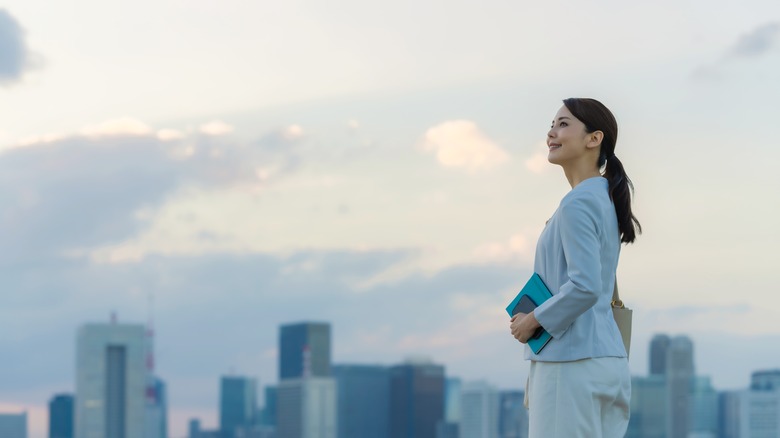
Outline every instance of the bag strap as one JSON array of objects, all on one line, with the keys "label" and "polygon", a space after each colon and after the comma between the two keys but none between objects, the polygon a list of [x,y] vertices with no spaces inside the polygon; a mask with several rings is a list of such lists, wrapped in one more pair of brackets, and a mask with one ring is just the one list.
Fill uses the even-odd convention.
[{"label": "bag strap", "polygon": [[617,279],[615,279],[615,283],[614,286],[612,299],[611,303],[612,307],[624,308],[624,304],[621,299],[620,299],[618,290]]}]

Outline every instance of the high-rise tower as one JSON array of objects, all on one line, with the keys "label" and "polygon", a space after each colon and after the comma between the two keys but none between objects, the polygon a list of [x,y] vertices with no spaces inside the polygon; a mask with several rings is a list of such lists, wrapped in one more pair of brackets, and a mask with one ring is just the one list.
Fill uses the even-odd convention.
[{"label": "high-rise tower", "polygon": [[[283,325],[280,330],[279,355],[279,380],[302,378],[307,371],[310,377],[331,377],[331,334],[330,323],[305,322],[301,323]],[[304,354],[310,354],[309,360],[304,360]],[[305,362],[309,366],[309,370],[304,370]]]},{"label": "high-rise tower", "polygon": [[76,401],[76,438],[106,437],[117,438],[144,438],[146,401],[147,369],[145,361],[146,347],[146,335],[144,326],[139,324],[118,324],[114,316],[110,324],[86,324],[79,329],[77,334]]}]

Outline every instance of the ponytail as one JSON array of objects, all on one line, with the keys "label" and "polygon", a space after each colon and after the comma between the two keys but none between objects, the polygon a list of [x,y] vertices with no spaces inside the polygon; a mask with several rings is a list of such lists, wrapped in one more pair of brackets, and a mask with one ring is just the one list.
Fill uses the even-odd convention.
[{"label": "ponytail", "polygon": [[631,205],[631,200],[633,193],[633,184],[627,175],[621,162],[613,153],[606,158],[606,165],[604,173],[604,177],[608,180],[609,190],[609,194],[614,204],[622,243],[633,243],[637,234],[642,232],[641,225],[632,212]]},{"label": "ponytail", "polygon": [[633,193],[633,184],[627,175],[621,162],[614,154],[618,131],[616,119],[607,107],[595,99],[583,98],[570,98],[563,101],[568,110],[579,120],[583,122],[588,133],[602,130],[603,136],[597,166],[604,169],[604,176],[608,181],[610,198],[614,204],[622,243],[633,243],[637,235],[642,232],[641,225],[632,212],[631,205],[631,200]]}]

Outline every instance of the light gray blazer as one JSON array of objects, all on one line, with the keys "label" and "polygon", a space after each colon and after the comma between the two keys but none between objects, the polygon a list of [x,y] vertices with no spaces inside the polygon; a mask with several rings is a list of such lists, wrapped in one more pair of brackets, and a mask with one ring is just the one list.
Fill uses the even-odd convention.
[{"label": "light gray blazer", "polygon": [[529,360],[559,362],[598,357],[627,357],[620,333],[612,314],[611,301],[620,249],[620,238],[615,209],[608,193],[608,181],[602,177],[593,177],[583,181],[573,188],[564,198],[541,234],[537,244],[534,269],[540,276],[554,296],[534,310],[535,318],[553,337],[538,355],[533,353],[526,344],[524,357]]}]

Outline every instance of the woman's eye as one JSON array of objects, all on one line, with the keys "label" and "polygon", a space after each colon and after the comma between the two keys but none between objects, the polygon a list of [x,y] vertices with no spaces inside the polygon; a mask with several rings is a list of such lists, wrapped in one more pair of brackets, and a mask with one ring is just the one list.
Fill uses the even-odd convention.
[{"label": "woman's eye", "polygon": [[562,122],[558,125],[561,126],[567,126],[569,125],[565,122]]}]

